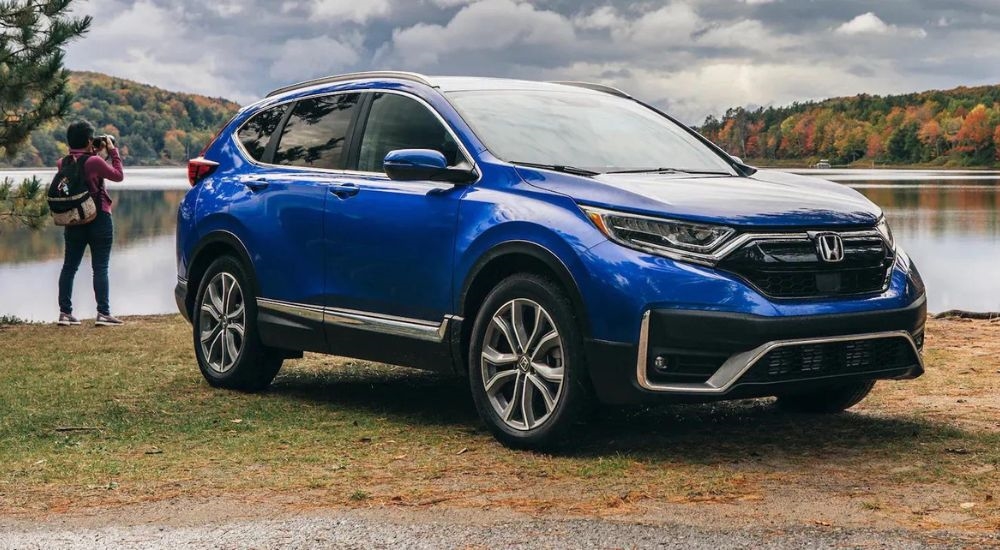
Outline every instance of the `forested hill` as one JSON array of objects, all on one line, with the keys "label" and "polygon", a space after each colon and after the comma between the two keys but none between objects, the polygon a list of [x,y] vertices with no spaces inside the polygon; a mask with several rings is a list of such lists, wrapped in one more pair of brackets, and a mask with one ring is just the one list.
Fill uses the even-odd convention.
[{"label": "forested hill", "polygon": [[701,129],[704,134],[732,154],[760,162],[789,159],[811,164],[819,159],[827,159],[833,164],[848,164],[857,161],[883,163],[921,163],[955,166],[991,166],[1000,164],[1000,85],[885,96],[863,95],[752,110],[737,108],[728,110],[721,120],[713,116],[708,117]]},{"label": "forested hill", "polygon": [[167,91],[155,87],[97,73],[73,72],[70,77],[70,87],[75,93],[70,116],[33,133],[29,143],[24,145],[13,159],[0,159],[0,163],[19,167],[52,166],[67,150],[65,142],[65,129],[69,122],[82,117],[94,124],[98,133],[112,134],[117,138],[128,165],[183,164],[189,156],[196,156],[221,127],[235,114],[240,106],[227,100]]}]

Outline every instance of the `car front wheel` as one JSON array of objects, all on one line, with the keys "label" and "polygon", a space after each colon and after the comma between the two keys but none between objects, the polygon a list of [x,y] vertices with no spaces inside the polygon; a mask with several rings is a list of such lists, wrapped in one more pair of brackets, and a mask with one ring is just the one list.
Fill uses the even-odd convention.
[{"label": "car front wheel", "polygon": [[194,347],[201,372],[210,385],[246,391],[258,391],[268,387],[280,368],[283,360],[281,355],[263,345],[260,341],[256,324],[257,313],[256,300],[242,265],[231,257],[223,257],[216,260],[210,265],[201,281],[192,318]]},{"label": "car front wheel", "polygon": [[497,438],[506,445],[518,448],[546,448],[561,441],[592,404],[592,392],[586,369],[582,337],[571,303],[559,287],[545,278],[525,274],[511,276],[500,283],[487,297],[479,311],[473,329],[470,350],[469,370],[472,393],[479,414]]}]

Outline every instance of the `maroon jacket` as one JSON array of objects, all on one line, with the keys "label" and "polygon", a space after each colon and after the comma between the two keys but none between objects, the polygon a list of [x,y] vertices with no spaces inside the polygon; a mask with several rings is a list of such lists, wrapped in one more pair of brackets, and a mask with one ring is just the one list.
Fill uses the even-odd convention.
[{"label": "maroon jacket", "polygon": [[[84,176],[90,191],[95,200],[99,205],[100,210],[110,214],[112,201],[104,185],[105,179],[115,182],[120,182],[124,180],[123,165],[118,151],[116,148],[109,156],[111,164],[99,156],[95,155],[88,158],[84,167]],[[69,154],[76,160],[86,153],[86,149],[70,149]],[[62,158],[57,162],[57,170],[61,168]]]}]

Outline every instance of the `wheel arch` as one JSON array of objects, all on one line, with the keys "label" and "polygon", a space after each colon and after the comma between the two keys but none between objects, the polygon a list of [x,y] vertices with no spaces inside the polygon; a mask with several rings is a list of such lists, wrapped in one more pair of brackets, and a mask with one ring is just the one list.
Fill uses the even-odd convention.
[{"label": "wheel arch", "polygon": [[549,277],[567,293],[579,322],[579,326],[585,338],[590,335],[588,313],[578,285],[565,263],[554,253],[541,245],[527,241],[511,241],[495,246],[481,256],[469,271],[462,286],[459,301],[459,307],[464,320],[459,341],[459,348],[456,352],[457,365],[459,372],[464,372],[467,367],[468,344],[475,318],[481,305],[491,290],[506,277],[518,273],[531,273]]},{"label": "wheel arch", "polygon": [[235,257],[243,266],[249,279],[255,296],[260,296],[260,289],[249,253],[241,240],[234,234],[225,230],[215,230],[205,235],[194,249],[187,272],[188,290],[185,300],[185,306],[189,314],[193,315],[194,302],[204,274],[213,261],[218,258],[227,255]]}]

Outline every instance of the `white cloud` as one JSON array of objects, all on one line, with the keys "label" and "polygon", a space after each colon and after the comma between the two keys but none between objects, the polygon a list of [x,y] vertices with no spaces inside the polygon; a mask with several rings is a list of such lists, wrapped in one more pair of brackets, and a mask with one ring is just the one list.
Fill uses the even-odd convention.
[{"label": "white cloud", "polygon": [[221,0],[207,5],[220,16],[225,17],[231,17],[243,13],[245,5],[235,0]]},{"label": "white cloud", "polygon": [[840,25],[834,32],[850,35],[870,33],[877,34],[887,34],[891,32],[890,26],[888,25],[872,12],[868,12],[857,16],[851,20]]},{"label": "white cloud", "polygon": [[665,71],[654,69],[632,69],[627,76],[619,76],[613,79],[601,78],[615,66],[606,64],[579,63],[546,76],[551,79],[583,80],[608,83],[653,104],[666,105],[669,113],[690,124],[700,124],[707,113],[723,113],[729,107],[740,105],[779,105],[812,99],[818,99],[867,91],[873,93],[894,93],[912,89],[913,82],[894,71],[891,65],[877,64],[879,76],[873,78],[854,75],[849,69],[850,59],[839,65],[819,65],[805,61],[796,62],[772,63],[729,61],[711,62],[675,71]]},{"label": "white cloud", "polygon": [[166,61],[156,58],[154,53],[142,48],[135,47],[126,49],[113,56],[100,60],[94,70],[144,83],[153,84],[168,90],[196,93],[214,97],[222,97],[237,101],[249,101],[254,96],[239,92],[231,80],[222,76],[221,65],[211,56],[204,57],[197,63],[197,70],[193,70],[192,63],[183,60],[175,61]]},{"label": "white cloud", "polygon": [[590,30],[603,29],[610,29],[624,26],[625,22],[614,8],[610,6],[603,6],[586,15],[579,15],[573,19],[573,23],[577,28]]},{"label": "white cloud", "polygon": [[639,45],[650,47],[682,43],[690,40],[691,34],[695,32],[701,23],[701,19],[690,5],[678,2],[673,2],[656,10],[644,14],[630,25],[620,29],[612,29],[613,36],[620,40],[627,40]]},{"label": "white cloud", "polygon": [[371,19],[385,16],[390,13],[391,5],[390,0],[286,0],[282,3],[281,10],[284,14],[304,9],[314,17],[322,18],[325,22],[340,23],[345,22],[364,23]]},{"label": "white cloud", "polygon": [[765,27],[761,21],[753,20],[741,20],[736,22],[713,27],[706,31],[697,38],[696,43],[700,45],[733,48],[742,48],[748,50],[766,52],[770,54],[777,53],[777,50],[795,45],[796,41],[790,36],[776,34]]},{"label": "white cloud", "polygon": [[895,35],[900,34],[913,37],[922,38],[926,36],[926,31],[919,28],[914,28],[902,29],[894,25],[889,25],[871,11],[857,16],[851,20],[842,24],[834,30],[835,33],[846,35],[859,35],[868,34]]},{"label": "white cloud", "polygon": [[431,4],[439,7],[446,8],[451,8],[471,4],[479,0],[430,0]]},{"label": "white cloud", "polygon": [[553,46],[574,41],[574,29],[566,18],[552,11],[539,10],[526,3],[516,3],[510,0],[484,0],[461,9],[446,26],[422,23],[406,28],[393,30],[391,56],[399,59],[407,66],[424,66],[437,63],[442,55],[461,56],[463,52],[476,51],[501,51],[514,45],[537,47]]},{"label": "white cloud", "polygon": [[282,47],[279,55],[270,66],[270,76],[280,81],[299,81],[341,72],[354,65],[359,61],[361,55],[356,46],[333,38],[323,36],[307,39],[293,39],[286,42]]},{"label": "white cloud", "polygon": [[[437,74],[471,74],[533,79],[593,80],[617,86],[659,105],[688,122],[700,122],[707,113],[720,113],[733,105],[772,104],[861,92],[886,93],[995,82],[1000,50],[982,47],[1000,39],[1000,11],[993,0],[922,0],[916,7],[897,2],[872,3],[871,12],[841,18],[842,6],[827,2],[744,0],[456,0],[164,0],[74,0],[74,13],[95,15],[92,32],[68,46],[67,64],[70,69],[99,71],[171,89],[228,97],[245,103],[272,89],[289,82],[341,71],[397,68]],[[761,4],[790,7],[770,11],[767,18],[748,16]]]}]

